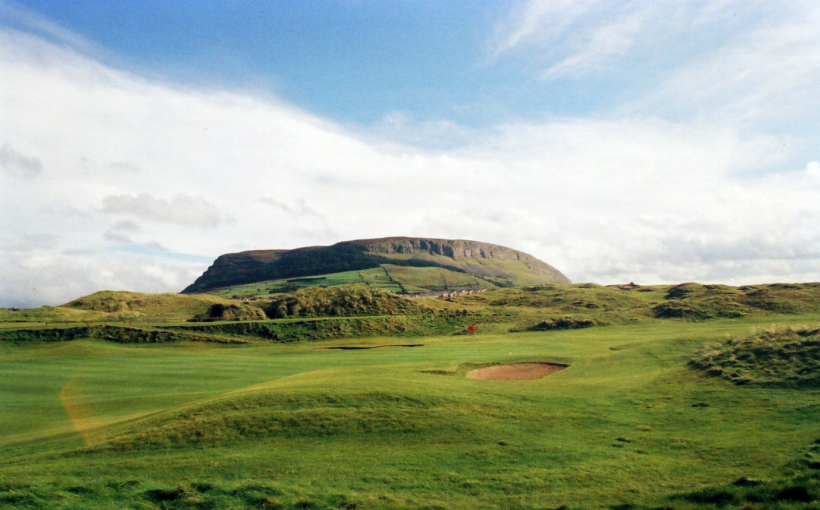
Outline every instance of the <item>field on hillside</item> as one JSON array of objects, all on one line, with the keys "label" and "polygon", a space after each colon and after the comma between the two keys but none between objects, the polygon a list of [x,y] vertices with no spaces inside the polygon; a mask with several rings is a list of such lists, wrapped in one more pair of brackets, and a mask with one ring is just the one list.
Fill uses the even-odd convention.
[{"label": "field on hillside", "polygon": [[377,268],[355,271],[349,271],[324,275],[267,281],[216,289],[208,293],[226,298],[265,298],[275,294],[291,292],[308,287],[327,287],[352,284],[363,284],[397,293],[410,294],[419,294],[434,291],[440,291],[472,289],[492,289],[500,285],[511,285],[513,281],[502,278],[483,278],[438,267],[418,267],[384,264]]},{"label": "field on hillside", "polygon": [[[548,286],[507,289],[416,305],[398,315],[313,318],[77,329],[19,326],[0,335],[0,508],[345,508],[696,509],[719,508],[817,508],[820,489],[820,385],[817,381],[820,312],[813,287],[758,286],[742,289],[688,285],[671,287]],[[535,380],[480,380],[466,377],[472,369],[514,363],[548,363],[567,368]]]},{"label": "field on hillside", "polygon": [[349,271],[312,277],[306,277],[267,281],[212,290],[211,293],[225,298],[264,297],[274,294],[294,291],[306,287],[317,287],[365,283],[365,275],[370,272],[385,274],[381,268],[358,271]]}]

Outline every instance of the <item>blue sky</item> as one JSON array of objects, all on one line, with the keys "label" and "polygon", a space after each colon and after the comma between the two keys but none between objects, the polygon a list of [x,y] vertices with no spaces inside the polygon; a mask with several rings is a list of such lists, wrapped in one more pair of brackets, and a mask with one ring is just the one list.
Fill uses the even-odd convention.
[{"label": "blue sky", "polygon": [[466,107],[491,94],[501,107],[517,112],[525,111],[511,95],[498,93],[511,78],[482,63],[486,34],[492,31],[494,18],[502,11],[502,5],[489,2],[377,1],[232,2],[218,1],[153,2],[87,2],[79,9],[75,3],[46,1],[21,3],[112,52],[111,58],[127,66],[134,66],[163,79],[201,86],[248,90],[271,94],[315,113],[345,122],[375,122],[391,111],[406,111],[426,117],[492,122],[490,117]]},{"label": "blue sky", "polygon": [[761,2],[690,0],[650,2],[587,0],[459,1],[125,2],[0,1],[0,306],[54,305],[102,288],[176,292],[191,282],[218,254],[248,249],[289,248],[363,238],[400,235],[474,239],[519,248],[556,266],[574,281],[658,283],[688,281],[739,283],[820,280],[820,118],[820,7],[808,1]]}]

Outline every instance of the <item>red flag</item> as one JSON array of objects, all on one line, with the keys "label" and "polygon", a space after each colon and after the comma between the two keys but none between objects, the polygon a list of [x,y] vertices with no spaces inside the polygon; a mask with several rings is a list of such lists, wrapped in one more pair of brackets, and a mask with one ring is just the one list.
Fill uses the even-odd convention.
[{"label": "red flag", "polygon": [[475,332],[476,329],[474,325],[471,325],[467,327],[467,330],[471,332]]}]

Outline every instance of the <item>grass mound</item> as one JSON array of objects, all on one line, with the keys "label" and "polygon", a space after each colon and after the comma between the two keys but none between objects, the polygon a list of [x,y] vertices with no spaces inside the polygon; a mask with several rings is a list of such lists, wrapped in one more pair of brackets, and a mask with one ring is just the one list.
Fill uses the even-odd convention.
[{"label": "grass mound", "polygon": [[267,318],[264,311],[260,308],[243,304],[238,304],[234,303],[226,305],[222,303],[215,303],[209,307],[207,313],[201,313],[196,315],[190,320],[196,322],[206,320],[263,320]]},{"label": "grass mound", "polygon": [[747,314],[747,310],[744,306],[733,301],[728,297],[722,296],[694,301],[683,301],[673,300],[654,306],[652,309],[656,318],[679,318],[697,321],[700,320],[709,320],[719,318],[738,318]]},{"label": "grass mound", "polygon": [[691,366],[705,371],[710,375],[723,377],[737,384],[746,384],[750,383],[768,386],[787,387],[820,387],[820,328],[781,326],[767,329],[755,329],[749,336],[735,340],[731,339],[724,344],[717,343],[709,344],[694,354],[689,362]]},{"label": "grass mound", "polygon": [[236,397],[228,397],[190,409],[139,422],[136,428],[94,448],[102,450],[146,450],[227,444],[271,438],[310,438],[377,436],[401,436],[470,429],[469,420],[474,409],[440,397],[423,397],[376,391],[336,394],[325,393],[286,394],[262,392]]},{"label": "grass mound", "polygon": [[37,308],[17,310],[0,309],[0,323],[37,323],[60,322],[78,322],[98,320],[106,316],[105,313],[59,306],[55,307],[47,306]]},{"label": "grass mound", "polygon": [[737,318],[752,314],[763,312],[786,314],[793,314],[820,310],[820,285],[814,283],[798,284],[777,284],[754,286],[746,286],[738,288],[721,285],[703,285],[695,283],[686,283],[669,287],[665,296],[665,301],[652,307],[655,318],[677,318],[698,321],[720,318]]},{"label": "grass mound", "polygon": [[601,287],[594,287],[587,284],[582,285],[545,285],[518,287],[493,290],[485,293],[458,297],[458,302],[484,304],[494,307],[509,307],[550,308],[567,312],[576,311],[601,312],[611,310],[629,310],[647,305],[646,300],[630,293],[625,293],[616,289]]},{"label": "grass mound", "polygon": [[64,342],[85,339],[97,339],[126,344],[135,343],[149,343],[187,341],[228,343],[242,343],[241,340],[202,335],[188,332],[113,326],[99,326],[35,329],[21,329],[6,331],[0,331],[0,341],[36,343],[41,342]]},{"label": "grass mound", "polygon": [[266,313],[272,318],[334,316],[412,314],[422,313],[421,307],[416,303],[401,297],[391,292],[361,284],[353,284],[327,288],[305,288],[291,294],[287,294],[279,297],[266,308]]},{"label": "grass mound", "polygon": [[67,303],[60,307],[65,308],[110,313],[118,313],[135,315],[140,314],[152,315],[161,314],[190,314],[205,313],[211,305],[219,303],[228,306],[233,302],[223,298],[206,294],[187,295],[167,293],[159,294],[151,294],[132,292],[110,291],[100,291]]},{"label": "grass mound", "polygon": [[745,294],[736,288],[722,285],[704,285],[696,283],[682,283],[668,288],[665,297],[665,301],[653,306],[652,310],[654,317],[663,319],[676,318],[694,321],[712,320],[718,318],[741,318],[754,310],[745,300]]},{"label": "grass mound", "polygon": [[782,284],[775,284],[744,287],[745,293],[743,300],[744,304],[762,310],[779,313],[791,314],[809,311],[816,311],[820,309],[820,283],[807,283],[798,285]]},{"label": "grass mound", "polygon": [[451,334],[455,331],[463,331],[467,326],[476,322],[474,317],[452,314],[433,314],[417,316],[357,317],[345,317],[329,320],[313,319],[267,322],[246,322],[177,326],[158,326],[163,329],[201,333],[205,335],[226,335],[232,337],[247,337],[276,342],[314,341],[338,338],[348,338],[378,336],[417,336]]},{"label": "grass mound", "polygon": [[709,290],[709,286],[703,285],[698,283],[691,282],[675,285],[669,288],[666,295],[666,299],[683,299],[704,294]]},{"label": "grass mound", "polygon": [[577,329],[591,327],[595,325],[595,324],[592,320],[586,319],[575,318],[571,316],[563,316],[565,317],[546,319],[527,329],[530,331],[543,331],[554,330]]}]

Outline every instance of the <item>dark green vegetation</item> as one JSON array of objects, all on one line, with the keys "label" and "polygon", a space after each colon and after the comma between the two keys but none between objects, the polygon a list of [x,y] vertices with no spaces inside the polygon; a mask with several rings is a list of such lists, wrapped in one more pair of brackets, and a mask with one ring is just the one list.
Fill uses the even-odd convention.
[{"label": "dark green vegetation", "polygon": [[[818,326],[820,322],[820,285],[762,285],[739,288],[691,284],[656,286],[543,285],[506,288],[445,299],[411,300],[362,284],[348,287],[310,288],[249,302],[206,296],[177,296],[181,300],[122,293],[99,293],[64,307],[0,313],[0,508],[103,509],[395,508],[626,509],[813,509],[820,497],[820,392],[817,382]],[[567,369],[534,381],[485,381],[464,378],[470,369],[509,361],[566,364]],[[232,320],[244,313],[278,314],[285,318],[252,321]],[[186,322],[194,317],[219,315],[222,320],[205,323]],[[71,324],[79,316],[90,324]]]},{"label": "dark green vegetation", "polygon": [[820,387],[820,328],[781,326],[775,326],[765,329],[757,329],[750,335],[735,340],[730,338],[725,344],[718,343],[710,344],[693,355],[690,363],[712,375],[726,378],[737,384],[757,384],[767,386]]},{"label": "dark green vegetation", "polygon": [[266,309],[269,317],[276,318],[281,318],[301,316],[326,316],[385,315],[406,314],[417,315],[422,312],[422,307],[415,302],[383,290],[360,284],[328,288],[306,288],[291,294],[276,297]]},{"label": "dark green vegetation", "polygon": [[[387,279],[377,283],[393,285],[390,290],[412,293],[460,288],[490,288],[513,285],[555,283],[568,284],[569,280],[553,267],[527,254],[501,246],[471,241],[395,237],[391,238],[350,241],[324,247],[311,247],[292,250],[261,250],[221,255],[207,271],[183,292],[188,293],[208,292],[263,282],[270,282],[264,287],[271,291],[290,291],[307,284],[341,279],[343,283],[370,283],[366,271],[387,267],[385,272]],[[401,271],[400,267],[429,269],[421,272]],[[395,280],[406,281],[407,287]],[[458,286],[450,286],[448,279]],[[463,272],[463,277],[453,276]]]}]

